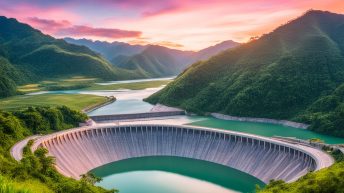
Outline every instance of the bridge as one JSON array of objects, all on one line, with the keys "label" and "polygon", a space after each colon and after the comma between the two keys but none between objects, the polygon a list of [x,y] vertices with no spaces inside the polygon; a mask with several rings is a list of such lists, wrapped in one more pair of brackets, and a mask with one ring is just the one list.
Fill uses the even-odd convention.
[{"label": "bridge", "polygon": [[271,179],[280,179],[289,182],[296,180],[310,171],[315,171],[332,165],[334,161],[331,156],[315,148],[289,143],[268,138],[249,134],[217,129],[181,125],[133,124],[123,125],[107,124],[109,125],[86,127],[68,130],[40,137],[35,142],[32,148],[34,150],[40,147],[44,147],[48,149],[50,155],[56,157],[56,167],[61,174],[77,179],[83,174],[99,166],[112,162],[131,158],[149,156],[173,156],[197,159],[220,164],[240,170],[258,178],[267,184]]}]

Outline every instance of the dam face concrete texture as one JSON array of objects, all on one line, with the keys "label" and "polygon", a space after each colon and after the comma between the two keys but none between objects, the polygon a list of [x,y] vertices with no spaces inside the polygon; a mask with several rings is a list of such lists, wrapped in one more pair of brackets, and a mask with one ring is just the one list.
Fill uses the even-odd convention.
[{"label": "dam face concrete texture", "polygon": [[76,178],[92,169],[111,162],[130,158],[148,156],[174,156],[190,158],[208,161],[231,167],[242,171],[252,175],[267,183],[272,179],[281,179],[288,182],[293,181],[304,175],[309,171],[317,170],[331,165],[333,161],[331,157],[320,151],[310,147],[290,144],[271,139],[253,135],[215,129],[189,126],[155,125],[139,125],[93,127],[76,129],[45,136],[37,140],[33,147],[34,149],[40,146],[46,147],[51,155],[56,157],[56,164],[57,168],[62,174]]}]

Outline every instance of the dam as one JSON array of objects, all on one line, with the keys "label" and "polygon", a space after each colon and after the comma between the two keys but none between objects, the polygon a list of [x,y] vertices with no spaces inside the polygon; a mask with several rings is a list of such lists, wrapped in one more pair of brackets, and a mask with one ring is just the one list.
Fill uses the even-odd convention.
[{"label": "dam", "polygon": [[56,157],[56,167],[60,173],[76,179],[80,178],[80,175],[105,164],[126,159],[150,156],[171,156],[189,158],[211,162],[234,168],[249,174],[267,183],[272,179],[280,179],[289,182],[294,181],[308,172],[318,170],[329,166],[333,164],[332,157],[321,151],[310,147],[288,143],[265,137],[231,131],[193,126],[180,125],[146,124],[139,124],[117,125],[113,124],[78,128],[60,132],[38,138],[32,146],[33,151],[39,147],[44,147],[48,149],[50,155]]}]

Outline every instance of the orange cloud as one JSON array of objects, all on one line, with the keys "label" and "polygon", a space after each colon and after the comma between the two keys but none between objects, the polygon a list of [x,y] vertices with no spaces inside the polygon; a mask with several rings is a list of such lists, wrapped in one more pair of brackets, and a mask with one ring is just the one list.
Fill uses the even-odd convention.
[{"label": "orange cloud", "polygon": [[162,41],[158,42],[152,44],[157,45],[168,47],[171,48],[178,48],[176,49],[181,48],[185,47],[181,44],[176,43],[168,41]]}]

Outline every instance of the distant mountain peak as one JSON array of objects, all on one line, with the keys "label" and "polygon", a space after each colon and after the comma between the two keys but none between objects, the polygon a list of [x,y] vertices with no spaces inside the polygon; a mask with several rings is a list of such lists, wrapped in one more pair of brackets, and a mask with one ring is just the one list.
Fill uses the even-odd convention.
[{"label": "distant mountain peak", "polygon": [[188,66],[197,61],[206,59],[224,50],[240,45],[232,40],[225,41],[197,52],[193,51],[184,51],[153,44],[144,46],[140,45],[132,45],[121,42],[115,42],[111,43],[102,41],[96,41],[85,39],[81,39],[65,38],[66,41],[74,44],[86,46],[95,51],[101,54],[115,66],[132,70],[137,70],[144,77],[159,77],[176,75],[183,71]]},{"label": "distant mountain peak", "polygon": [[339,15],[339,14],[327,11],[321,10],[309,9],[311,10],[305,11],[307,12],[303,15],[305,16],[310,15],[319,15],[328,14],[333,15],[335,14]]},{"label": "distant mountain peak", "polygon": [[227,40],[222,42],[221,42],[217,44],[201,50],[197,52],[197,60],[203,60],[208,58],[219,53],[220,52],[237,46],[241,44],[232,40]]},{"label": "distant mountain peak", "polygon": [[110,43],[111,42],[97,40],[93,40],[82,38],[84,39],[77,39],[71,38],[67,37],[69,38],[64,38],[67,42],[78,45],[82,45],[87,47],[103,55],[106,59],[110,61],[120,55],[131,56],[139,53],[143,51],[147,46],[137,45],[133,45],[123,42],[119,42],[115,41]]}]

